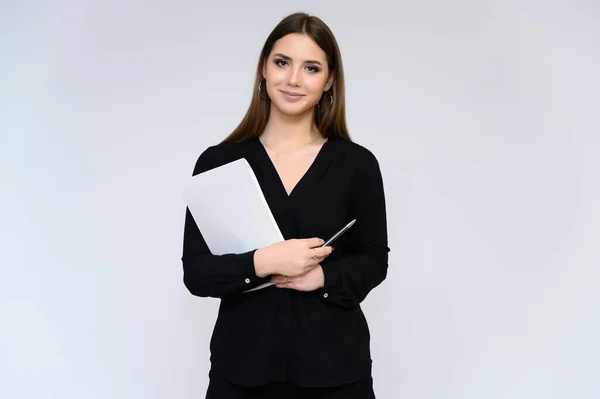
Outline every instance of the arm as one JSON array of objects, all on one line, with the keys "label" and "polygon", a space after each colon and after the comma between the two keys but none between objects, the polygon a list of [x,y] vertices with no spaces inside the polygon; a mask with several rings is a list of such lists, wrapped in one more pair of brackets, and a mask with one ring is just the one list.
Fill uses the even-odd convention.
[{"label": "arm", "polygon": [[357,306],[365,299],[369,292],[381,283],[387,276],[389,250],[388,246],[385,198],[382,178],[378,162],[374,156],[369,153],[365,160],[365,164],[359,166],[350,191],[350,216],[357,219],[356,224],[347,232],[348,244],[348,254],[336,260],[332,260],[323,263],[324,285],[319,291],[322,299],[345,308]]},{"label": "arm", "polygon": [[221,298],[227,296],[240,294],[247,290],[269,281],[268,277],[258,277],[255,268],[254,260],[255,250],[240,254],[212,255],[190,213],[186,209],[182,263],[184,272],[183,281],[188,290],[194,295],[202,297],[216,297]]},{"label": "arm", "polygon": [[[202,235],[189,210],[186,209],[184,232],[182,261],[184,274],[183,281],[188,290],[194,295],[202,297],[222,297],[240,294],[270,280],[266,277],[258,277],[256,272],[254,258],[256,250],[240,254],[212,255]],[[214,152],[209,149],[200,156],[194,169],[194,175],[201,173],[218,165],[214,162]]]}]

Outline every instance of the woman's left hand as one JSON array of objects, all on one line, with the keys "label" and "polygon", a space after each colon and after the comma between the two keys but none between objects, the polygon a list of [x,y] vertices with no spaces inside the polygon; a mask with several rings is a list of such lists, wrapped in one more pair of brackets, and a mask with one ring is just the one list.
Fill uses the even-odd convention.
[{"label": "woman's left hand", "polygon": [[321,265],[319,265],[302,275],[293,277],[288,277],[279,275],[275,276],[271,279],[271,282],[276,283],[277,288],[283,288],[294,289],[300,291],[313,291],[323,287],[324,285],[324,274]]}]

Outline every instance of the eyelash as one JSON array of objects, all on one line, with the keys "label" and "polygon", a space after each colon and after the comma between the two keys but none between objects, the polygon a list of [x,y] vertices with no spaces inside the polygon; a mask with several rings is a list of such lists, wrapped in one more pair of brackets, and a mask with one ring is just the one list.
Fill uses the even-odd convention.
[{"label": "eyelash", "polygon": [[[287,61],[282,59],[278,59],[273,62],[276,64],[276,65],[281,67],[283,66],[279,63],[286,63],[287,65]],[[310,65],[308,67],[313,69],[314,70],[308,72],[315,73],[316,73],[320,71],[320,68]]]}]

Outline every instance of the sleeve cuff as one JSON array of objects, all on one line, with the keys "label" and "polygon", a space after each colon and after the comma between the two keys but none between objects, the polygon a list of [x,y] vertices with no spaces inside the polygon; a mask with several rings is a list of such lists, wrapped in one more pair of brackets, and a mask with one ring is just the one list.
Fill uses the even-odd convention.
[{"label": "sleeve cuff", "polygon": [[254,264],[254,254],[256,250],[253,250],[240,255],[240,264],[241,266],[240,271],[241,275],[240,277],[249,290],[250,289],[253,288],[269,281],[272,278],[269,276],[262,278],[257,276]]},{"label": "sleeve cuff", "polygon": [[336,263],[334,262],[322,266],[324,277],[324,285],[319,291],[322,298],[326,299],[330,298],[332,291],[334,291],[339,284],[340,280],[340,275],[339,270]]}]

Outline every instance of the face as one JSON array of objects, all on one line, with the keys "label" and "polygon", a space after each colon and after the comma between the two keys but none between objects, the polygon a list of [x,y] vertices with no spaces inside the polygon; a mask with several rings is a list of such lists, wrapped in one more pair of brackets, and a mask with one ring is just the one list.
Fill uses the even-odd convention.
[{"label": "face", "polygon": [[281,113],[289,115],[300,115],[304,113],[311,113],[325,91],[331,87],[334,78],[328,69],[326,53],[309,36],[302,34],[290,34],[283,37],[276,42],[263,68],[263,76],[266,81],[267,92],[271,100],[272,107],[276,108]]}]

